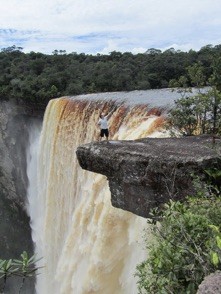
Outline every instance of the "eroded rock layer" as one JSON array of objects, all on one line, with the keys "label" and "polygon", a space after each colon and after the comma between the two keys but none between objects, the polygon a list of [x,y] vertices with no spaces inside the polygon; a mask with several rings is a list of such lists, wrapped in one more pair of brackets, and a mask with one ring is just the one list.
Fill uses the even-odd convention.
[{"label": "eroded rock layer", "polygon": [[119,208],[130,211],[138,215],[145,217],[149,216],[150,208],[159,207],[170,199],[182,199],[188,195],[192,195],[195,189],[194,186],[193,175],[202,177],[207,169],[221,168],[221,160],[220,156],[221,150],[221,139],[216,139],[215,146],[211,137],[207,136],[192,136],[194,137],[170,138],[149,138],[131,141],[123,141],[95,142],[78,147],[77,152],[77,156],[80,166],[84,169],[107,176],[111,193],[111,197],[112,205]]}]

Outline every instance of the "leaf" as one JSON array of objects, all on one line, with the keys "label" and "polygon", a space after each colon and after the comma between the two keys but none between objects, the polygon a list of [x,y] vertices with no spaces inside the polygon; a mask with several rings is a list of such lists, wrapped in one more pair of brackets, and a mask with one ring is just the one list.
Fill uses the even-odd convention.
[{"label": "leaf", "polygon": [[1,260],[0,263],[0,268],[4,267],[3,266],[6,261],[7,260]]},{"label": "leaf", "polygon": [[220,233],[219,230],[218,226],[213,225],[209,225],[209,226],[214,232],[219,233]]},{"label": "leaf", "polygon": [[14,259],[13,262],[13,264],[22,265],[24,263],[20,260]]},{"label": "leaf", "polygon": [[218,248],[221,249],[221,237],[220,236],[216,236],[216,240]]},{"label": "leaf", "polygon": [[217,266],[219,263],[219,258],[217,253],[216,252],[212,252],[211,259],[211,260],[213,264],[213,265]]},{"label": "leaf", "polygon": [[9,259],[6,264],[6,268],[7,270],[11,267],[12,263],[12,259]]}]

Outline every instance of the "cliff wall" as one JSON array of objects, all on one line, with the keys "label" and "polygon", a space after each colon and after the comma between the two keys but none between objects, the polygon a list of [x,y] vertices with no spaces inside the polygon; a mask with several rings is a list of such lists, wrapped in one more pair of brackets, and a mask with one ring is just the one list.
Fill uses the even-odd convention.
[{"label": "cliff wall", "polygon": [[[18,258],[25,249],[29,254],[33,254],[33,244],[31,236],[30,220],[26,210],[26,206],[27,202],[26,197],[26,193],[28,182],[26,171],[27,162],[26,161],[26,153],[29,140],[29,134],[28,130],[33,120],[41,120],[41,117],[35,117],[29,110],[8,101],[0,102],[0,230],[1,240],[0,245],[1,259]],[[17,282],[15,281],[8,284],[7,293],[15,293],[17,286]],[[32,293],[33,289],[33,283],[28,280],[27,293]]]}]

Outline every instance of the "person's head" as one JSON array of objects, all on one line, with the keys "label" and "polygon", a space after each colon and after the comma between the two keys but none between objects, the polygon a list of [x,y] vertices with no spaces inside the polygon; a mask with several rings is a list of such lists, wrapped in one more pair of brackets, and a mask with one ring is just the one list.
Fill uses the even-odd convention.
[{"label": "person's head", "polygon": [[102,119],[105,117],[105,113],[101,113],[100,116],[101,120]]}]

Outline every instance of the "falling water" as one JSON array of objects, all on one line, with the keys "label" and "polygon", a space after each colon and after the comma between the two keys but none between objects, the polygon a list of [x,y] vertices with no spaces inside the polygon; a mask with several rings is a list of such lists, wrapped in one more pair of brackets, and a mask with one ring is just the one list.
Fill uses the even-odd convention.
[{"label": "falling water", "polygon": [[75,152],[77,147],[82,144],[97,140],[99,132],[97,123],[101,109],[105,111],[115,110],[109,122],[111,138],[115,140],[133,139],[152,136],[157,132],[157,137],[167,135],[161,131],[164,119],[159,110],[155,109],[149,109],[144,105],[129,107],[123,105],[119,106],[114,102],[79,100],[62,98],[51,100],[46,110],[40,140],[40,147],[37,165],[38,169],[37,176],[33,176],[33,182],[38,179],[37,188],[38,194],[29,193],[30,212],[32,223],[33,237],[38,255],[43,257],[42,261],[44,266],[38,275],[36,289],[38,294],[87,294],[91,293],[102,294],[137,294],[136,280],[134,276],[136,265],[145,258],[146,254],[142,240],[143,231],[146,227],[146,220],[129,212],[112,207],[110,193],[107,180],[104,176],[83,170],[78,165]]},{"label": "falling water", "polygon": [[[42,224],[38,224],[41,219],[41,214],[39,214],[39,212],[37,208],[40,208],[40,205],[38,197],[37,176],[37,162],[39,150],[39,142],[41,127],[42,123],[38,120],[33,120],[29,128],[29,145],[27,157],[27,174],[29,181],[29,185],[27,191],[27,197],[28,201],[27,206],[27,211],[31,217],[32,237],[35,245],[38,238],[38,234],[42,227]],[[38,248],[38,253],[40,253],[39,250]]]}]

